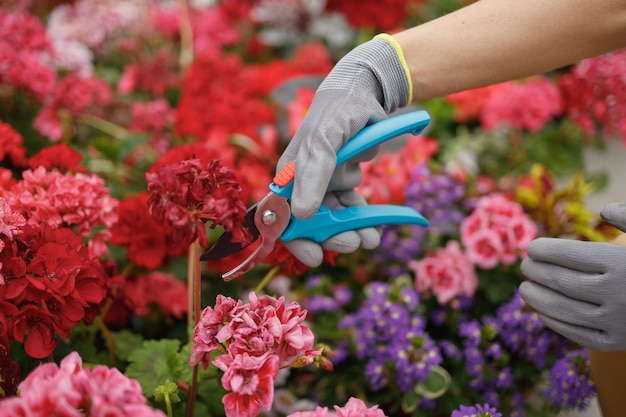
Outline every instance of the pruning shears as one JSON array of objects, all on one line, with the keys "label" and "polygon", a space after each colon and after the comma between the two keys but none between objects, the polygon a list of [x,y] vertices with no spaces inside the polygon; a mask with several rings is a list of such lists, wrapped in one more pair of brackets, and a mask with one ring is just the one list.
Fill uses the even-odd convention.
[{"label": "pruning shears", "polygon": [[[427,227],[429,222],[418,212],[406,206],[388,205],[377,205],[355,206],[331,211],[327,206],[322,205],[316,214],[305,220],[299,220],[291,214],[290,204],[296,162],[292,161],[278,172],[269,186],[269,192],[263,199],[249,208],[244,223],[252,235],[252,239],[248,243],[232,242],[232,233],[226,232],[200,257],[201,261],[220,259],[241,251],[260,239],[259,243],[252,253],[238,265],[221,276],[225,281],[229,281],[246,273],[272,253],[277,240],[285,242],[295,239],[305,238],[320,243],[335,235],[346,231],[389,224],[415,224]],[[416,136],[424,130],[430,121],[427,111],[420,110],[399,115],[367,126],[350,139],[337,153],[337,166],[341,165],[362,152],[407,132]]]}]

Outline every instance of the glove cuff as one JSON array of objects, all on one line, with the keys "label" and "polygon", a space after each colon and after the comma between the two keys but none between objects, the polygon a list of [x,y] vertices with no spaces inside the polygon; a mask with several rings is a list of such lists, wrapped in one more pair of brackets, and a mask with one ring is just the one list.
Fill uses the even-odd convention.
[{"label": "glove cuff", "polygon": [[405,59],[403,51],[400,45],[396,39],[390,35],[385,33],[377,34],[373,39],[381,39],[390,44],[392,47],[396,55],[405,77],[406,84],[406,88],[408,91],[408,95],[405,106],[413,101],[413,92],[412,79],[408,65]]}]

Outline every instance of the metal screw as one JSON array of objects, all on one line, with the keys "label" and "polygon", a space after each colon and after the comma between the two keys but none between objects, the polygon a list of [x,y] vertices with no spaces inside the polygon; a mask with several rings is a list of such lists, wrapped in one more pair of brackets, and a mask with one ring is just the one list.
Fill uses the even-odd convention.
[{"label": "metal screw", "polygon": [[277,220],[277,215],[275,211],[271,210],[268,209],[263,212],[261,218],[262,223],[267,226],[274,224]]}]

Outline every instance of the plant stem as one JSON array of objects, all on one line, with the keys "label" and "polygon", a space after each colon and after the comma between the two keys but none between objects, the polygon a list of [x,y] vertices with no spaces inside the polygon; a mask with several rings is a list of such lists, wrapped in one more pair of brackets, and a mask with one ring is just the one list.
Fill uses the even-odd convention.
[{"label": "plant stem", "polygon": [[260,293],[274,276],[275,276],[279,269],[279,266],[274,266],[273,268],[268,271],[268,272],[259,283],[256,287],[254,291],[256,294]]},{"label": "plant stem", "polygon": [[[188,263],[188,317],[189,341],[192,341],[193,335],[193,330],[199,319],[201,314],[201,273],[200,256],[201,248],[198,238],[189,246]],[[193,414],[198,387],[198,365],[193,366],[193,372],[191,384],[188,396],[186,411],[186,416],[191,417]]]},{"label": "plant stem", "polygon": [[181,44],[180,48],[179,63],[183,71],[188,65],[192,63],[194,58],[193,43],[193,30],[190,15],[188,1],[186,0],[179,0],[179,12],[180,40]]},{"label": "plant stem", "polygon": [[88,114],[82,114],[75,119],[80,123],[92,127],[110,135],[118,139],[129,135],[129,132],[124,128],[107,120]]},{"label": "plant stem", "polygon": [[167,392],[164,396],[164,398],[166,405],[167,413],[168,417],[173,417],[173,411],[170,398],[168,393]]}]

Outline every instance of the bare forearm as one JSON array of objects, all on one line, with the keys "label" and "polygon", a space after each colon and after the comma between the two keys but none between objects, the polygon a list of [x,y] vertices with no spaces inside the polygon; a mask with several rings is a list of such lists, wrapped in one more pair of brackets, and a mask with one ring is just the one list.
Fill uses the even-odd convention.
[{"label": "bare forearm", "polygon": [[626,0],[481,0],[453,13],[394,35],[402,47],[412,77],[415,102],[468,89],[541,73],[597,55],[626,47]]}]

